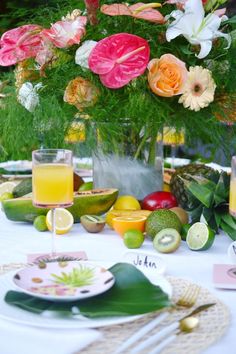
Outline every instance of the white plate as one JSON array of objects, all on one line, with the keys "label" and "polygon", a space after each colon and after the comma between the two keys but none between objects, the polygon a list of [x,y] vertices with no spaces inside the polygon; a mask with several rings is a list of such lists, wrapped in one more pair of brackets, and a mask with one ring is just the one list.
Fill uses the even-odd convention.
[{"label": "white plate", "polygon": [[[53,262],[44,264],[44,268],[36,264],[17,271],[13,278],[13,281],[20,291],[35,297],[41,298],[45,300],[56,301],[71,301],[80,300],[100,294],[110,289],[116,281],[112,273],[104,268],[97,265],[91,262],[83,261],[71,261],[69,262]],[[84,285],[75,284],[74,280],[75,276],[81,278],[85,273]],[[68,285],[65,285],[64,280],[65,275],[69,278],[70,282]],[[73,287],[69,286],[73,280]]]},{"label": "white plate", "polygon": [[[13,322],[26,325],[38,327],[51,328],[63,328],[61,329],[76,328],[80,329],[83,328],[95,328],[105,326],[109,326],[124,323],[130,322],[145,315],[130,316],[114,317],[91,319],[84,317],[80,316],[66,317],[63,315],[55,314],[48,311],[42,314],[35,314],[18,308],[14,306],[9,305],[3,300],[8,290],[17,290],[12,280],[12,278],[15,273],[15,271],[1,276],[0,287],[0,318]],[[164,291],[170,296],[172,295],[172,288],[169,282],[163,277],[159,275],[155,279],[155,285],[159,285],[162,289]],[[113,263],[106,264],[106,265],[100,262],[101,265],[105,267],[110,267]]]}]

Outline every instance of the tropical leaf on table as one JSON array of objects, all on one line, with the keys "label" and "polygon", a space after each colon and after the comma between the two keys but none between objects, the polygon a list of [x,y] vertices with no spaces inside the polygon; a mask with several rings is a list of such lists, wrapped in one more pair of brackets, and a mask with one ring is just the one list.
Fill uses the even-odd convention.
[{"label": "tropical leaf on table", "polygon": [[119,263],[108,269],[115,276],[115,283],[111,289],[104,293],[88,299],[70,302],[56,302],[41,300],[20,292],[10,291],[5,295],[5,301],[10,305],[12,305],[28,311],[40,314],[44,311],[54,311],[69,315],[73,314],[72,308],[76,307],[79,308],[81,315],[91,318],[96,318],[110,316],[122,316],[135,315],[147,313],[160,310],[171,306],[172,305],[166,293],[158,286],[154,285],[137,269],[132,265],[124,263]]}]

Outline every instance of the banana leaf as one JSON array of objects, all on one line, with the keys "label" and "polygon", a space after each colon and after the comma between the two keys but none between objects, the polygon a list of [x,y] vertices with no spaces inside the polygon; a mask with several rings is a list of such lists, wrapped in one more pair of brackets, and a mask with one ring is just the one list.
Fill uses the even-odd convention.
[{"label": "banana leaf", "polygon": [[182,178],[182,179],[184,182],[185,186],[189,192],[193,194],[195,198],[197,198],[205,207],[209,208],[212,206],[214,198],[214,192],[210,190],[203,185],[201,185],[194,181],[188,181]]},{"label": "banana leaf", "polygon": [[161,288],[152,284],[137,268],[132,265],[124,263],[118,263],[109,269],[115,277],[115,283],[111,289],[104,293],[88,299],[71,302],[55,302],[39,299],[23,293],[14,291],[9,291],[5,297],[5,301],[10,305],[12,305],[28,311],[40,314],[44,311],[54,311],[62,313],[65,315],[72,315],[72,308],[75,307],[79,308],[80,314],[90,318],[96,318],[109,316],[123,316],[144,314],[172,306],[167,294],[163,292]]}]

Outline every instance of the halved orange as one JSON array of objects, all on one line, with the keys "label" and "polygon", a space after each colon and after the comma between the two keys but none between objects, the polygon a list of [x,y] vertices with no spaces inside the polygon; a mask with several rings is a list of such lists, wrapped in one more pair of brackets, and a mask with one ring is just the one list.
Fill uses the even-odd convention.
[{"label": "halved orange", "polygon": [[139,230],[142,232],[144,232],[145,228],[146,217],[144,216],[137,217],[133,216],[124,216],[122,217],[115,217],[113,220],[113,227],[116,232],[122,237],[126,231],[133,229],[134,230]]},{"label": "halved orange", "polygon": [[151,211],[147,210],[118,210],[112,209],[106,213],[106,221],[107,225],[111,228],[113,228],[113,219],[117,217],[143,217],[147,218],[151,213]]}]

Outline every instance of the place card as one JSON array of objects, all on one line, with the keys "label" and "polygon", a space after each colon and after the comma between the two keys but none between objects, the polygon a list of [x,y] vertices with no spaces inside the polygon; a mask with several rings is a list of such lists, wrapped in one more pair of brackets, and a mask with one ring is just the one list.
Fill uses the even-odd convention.
[{"label": "place card", "polygon": [[214,264],[213,267],[213,280],[215,287],[219,288],[228,289],[236,289],[236,265],[232,264]]},{"label": "place card", "polygon": [[161,258],[157,256],[143,253],[139,252],[128,252],[124,254],[123,258],[126,262],[131,264],[133,265],[141,271],[143,272],[152,271],[156,273],[154,274],[163,274],[166,268],[166,265],[162,258]]},{"label": "place card", "polygon": [[[56,253],[56,257],[66,258],[67,259],[68,257],[68,261],[71,257],[71,260],[87,260],[87,254],[83,251],[79,251],[77,252],[58,252]],[[27,257],[27,262],[30,263],[36,263],[43,260],[50,259],[51,255],[50,253],[46,254],[39,253],[36,253],[32,254],[28,254]]]}]

